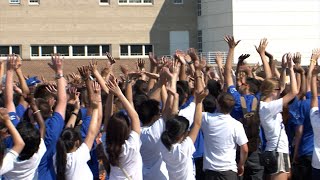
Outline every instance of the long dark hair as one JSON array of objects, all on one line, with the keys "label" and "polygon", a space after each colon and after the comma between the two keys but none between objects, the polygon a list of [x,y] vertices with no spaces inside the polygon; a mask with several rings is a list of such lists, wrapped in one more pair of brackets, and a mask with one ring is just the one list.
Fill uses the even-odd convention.
[{"label": "long dark hair", "polygon": [[65,180],[65,175],[67,160],[67,153],[73,149],[77,140],[81,141],[81,137],[79,132],[78,132],[73,128],[67,128],[63,130],[58,141],[57,140],[56,149],[56,161],[57,175],[57,179],[61,180]]},{"label": "long dark hair", "polygon": [[107,147],[106,151],[108,154],[109,160],[111,165],[115,166],[119,166],[119,157],[122,151],[122,146],[128,138],[131,130],[130,125],[130,123],[128,117],[121,112],[114,114],[110,119],[107,127],[106,134],[106,141]]},{"label": "long dark hair", "polygon": [[162,133],[161,138],[161,140],[165,147],[170,151],[172,147],[172,145],[176,143],[179,139],[177,139],[187,131],[189,126],[189,122],[185,117],[181,116],[176,116],[172,118],[167,120],[166,123],[166,130]]}]

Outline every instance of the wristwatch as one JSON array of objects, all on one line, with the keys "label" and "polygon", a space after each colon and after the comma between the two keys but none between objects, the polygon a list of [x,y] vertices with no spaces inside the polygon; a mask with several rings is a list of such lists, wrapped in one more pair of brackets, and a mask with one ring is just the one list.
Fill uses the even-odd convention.
[{"label": "wristwatch", "polygon": [[65,76],[62,75],[64,74],[56,74],[55,79],[59,79]]}]

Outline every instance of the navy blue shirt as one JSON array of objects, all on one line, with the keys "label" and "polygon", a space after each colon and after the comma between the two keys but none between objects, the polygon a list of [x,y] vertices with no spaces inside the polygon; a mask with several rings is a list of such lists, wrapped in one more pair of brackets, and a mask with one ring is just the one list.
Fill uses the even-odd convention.
[{"label": "navy blue shirt", "polygon": [[44,140],[47,150],[43,157],[42,158],[40,163],[38,167],[38,179],[41,180],[55,180],[55,172],[53,164],[53,156],[56,152],[56,144],[64,127],[64,120],[59,112],[54,112],[52,117],[50,117],[45,121],[46,129],[45,140]]},{"label": "navy blue shirt", "polygon": [[300,118],[301,118],[300,111],[301,101],[296,97],[295,97],[292,103],[288,105],[289,115],[288,124],[287,122],[286,131],[288,137],[289,145],[289,149],[290,153],[293,153],[294,150],[292,146],[294,135],[295,137],[295,130]]},{"label": "navy blue shirt", "polygon": [[16,115],[20,118],[18,119],[22,119],[23,116],[26,110],[26,109],[22,104],[18,104],[20,105],[16,106]]}]

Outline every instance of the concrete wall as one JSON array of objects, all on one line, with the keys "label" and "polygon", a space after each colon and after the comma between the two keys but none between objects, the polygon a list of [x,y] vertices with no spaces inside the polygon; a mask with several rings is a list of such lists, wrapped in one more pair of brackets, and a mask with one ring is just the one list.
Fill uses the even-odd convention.
[{"label": "concrete wall", "polygon": [[227,51],[227,46],[223,39],[223,35],[234,35],[236,40],[242,40],[236,49],[235,58],[244,53],[248,53],[252,55],[248,58],[248,62],[253,63],[260,61],[260,58],[256,52],[254,45],[258,45],[261,38],[268,37],[269,43],[267,49],[280,61],[283,54],[290,51],[294,52],[298,51],[302,53],[303,64],[308,64],[312,49],[320,46],[320,0],[307,0],[303,1],[295,0],[233,0],[202,0],[202,16],[198,17],[198,29],[203,29],[203,51]]},{"label": "concrete wall", "polygon": [[171,0],[154,0],[153,5],[119,5],[117,0],[110,0],[110,4],[106,6],[100,6],[98,0],[54,0],[40,1],[40,5],[29,5],[27,0],[21,0],[21,5],[9,5],[8,0],[0,0],[0,45],[22,45],[22,55],[24,59],[30,59],[30,44],[43,45],[47,44],[56,45],[82,44],[80,45],[99,44],[111,44],[111,51],[114,57],[119,57],[120,53],[120,44],[150,44],[154,45],[155,54],[169,54],[169,32],[172,30],[188,30],[190,33],[190,46],[196,46],[196,28],[197,24],[196,13],[196,2],[192,1],[186,1],[181,5],[174,5]]}]

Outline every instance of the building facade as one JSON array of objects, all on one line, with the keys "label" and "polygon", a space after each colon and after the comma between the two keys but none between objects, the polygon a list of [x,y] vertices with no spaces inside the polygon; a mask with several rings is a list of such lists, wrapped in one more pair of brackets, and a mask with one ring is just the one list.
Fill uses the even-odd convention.
[{"label": "building facade", "polygon": [[19,54],[26,60],[38,60],[49,59],[50,53],[60,53],[67,59],[99,59],[105,58],[105,52],[109,52],[116,58],[122,59],[139,58],[146,58],[149,52],[154,52],[160,55],[168,55],[174,52],[175,49],[184,49],[197,46],[197,17],[196,12],[197,2],[189,0],[0,0],[0,58],[4,59],[9,54],[14,53]]},{"label": "building facade", "polygon": [[235,57],[246,53],[251,55],[248,59],[249,62],[254,63],[258,62],[260,58],[256,52],[254,45],[259,45],[260,38],[268,38],[269,43],[267,49],[280,61],[283,54],[287,52],[296,52],[298,51],[302,53],[302,62],[304,65],[308,64],[312,49],[320,47],[320,1],[318,0],[254,0],[198,0],[198,38],[201,42],[203,52],[216,51],[227,51],[227,44],[224,42],[223,37],[230,34],[235,36],[236,40],[242,40],[236,49]]}]

